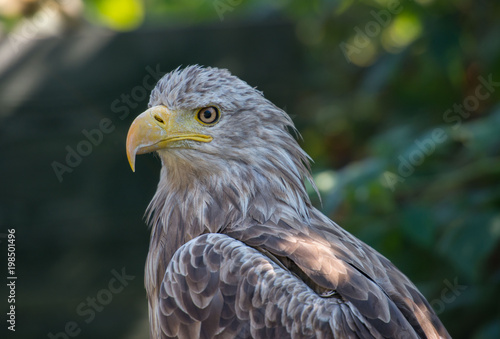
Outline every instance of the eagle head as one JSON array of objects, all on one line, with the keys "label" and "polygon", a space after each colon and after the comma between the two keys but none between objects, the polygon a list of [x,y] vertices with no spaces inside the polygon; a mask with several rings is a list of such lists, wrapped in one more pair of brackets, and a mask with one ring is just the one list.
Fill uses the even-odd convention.
[{"label": "eagle head", "polygon": [[[246,211],[251,200],[255,200],[256,196],[262,197],[271,205],[271,201],[284,201],[293,206],[299,215],[307,216],[307,207],[310,203],[304,184],[304,177],[312,181],[309,170],[309,158],[289,131],[296,131],[293,123],[286,113],[264,97],[262,93],[238,78],[225,69],[195,66],[190,66],[183,69],[177,69],[165,75],[152,91],[148,109],[134,120],[128,133],[126,150],[130,165],[134,171],[136,154],[157,152],[162,162],[162,172],[158,191],[165,192],[205,191],[212,192],[212,197],[205,198],[199,204],[209,204],[215,195],[226,197],[230,191],[236,192],[236,209]],[[256,212],[263,215],[271,215],[272,210]],[[160,205],[151,208],[161,209]],[[159,197],[155,200],[166,200]]]}]

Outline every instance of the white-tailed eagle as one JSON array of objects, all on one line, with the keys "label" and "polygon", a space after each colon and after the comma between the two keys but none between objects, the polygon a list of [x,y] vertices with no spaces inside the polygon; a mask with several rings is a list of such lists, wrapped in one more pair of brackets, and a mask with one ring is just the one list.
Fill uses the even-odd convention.
[{"label": "white-tailed eagle", "polygon": [[166,74],[152,91],[148,110],[137,117],[130,127],[127,139],[127,154],[133,170],[136,155],[156,151],[163,162],[158,187],[148,209],[151,237],[145,275],[145,281],[149,302],[150,334],[152,338],[448,338],[448,333],[427,301],[410,280],[382,255],[344,230],[311,205],[304,183],[304,178],[313,184],[309,169],[309,158],[289,132],[295,128],[288,115],[268,100],[258,91],[224,69],[191,66]]}]

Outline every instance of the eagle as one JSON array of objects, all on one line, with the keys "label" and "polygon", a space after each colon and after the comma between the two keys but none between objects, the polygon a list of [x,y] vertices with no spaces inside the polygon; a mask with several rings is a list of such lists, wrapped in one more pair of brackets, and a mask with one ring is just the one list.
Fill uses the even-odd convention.
[{"label": "eagle", "polygon": [[298,134],[288,114],[265,98],[262,93],[225,69],[194,65],[175,69],[160,79],[151,93],[148,108],[133,121],[127,135],[126,150],[131,169],[135,171],[135,155],[156,152],[162,164],[157,190],[146,212],[151,234],[145,270],[145,283],[149,307],[150,338],[449,338],[447,331],[428,302],[412,282],[381,254],[343,229],[313,206],[306,190],[305,179],[315,187],[310,170],[310,158],[301,148],[295,138]]}]

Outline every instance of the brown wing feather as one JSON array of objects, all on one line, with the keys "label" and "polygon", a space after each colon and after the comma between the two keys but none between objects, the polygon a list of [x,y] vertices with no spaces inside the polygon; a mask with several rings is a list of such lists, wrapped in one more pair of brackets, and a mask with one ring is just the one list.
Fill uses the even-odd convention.
[{"label": "brown wing feather", "polygon": [[175,254],[167,268],[163,282],[160,288],[160,299],[155,313],[159,317],[162,331],[161,338],[349,338],[384,338],[362,314],[353,303],[335,297],[329,298],[321,298],[292,273],[281,267],[257,250],[224,234],[206,234],[192,240],[181,247]]},{"label": "brown wing feather", "polygon": [[413,337],[430,338],[450,337],[429,304],[414,285],[392,263],[370,247],[357,239],[319,213],[314,209],[313,222],[308,226],[296,220],[273,222],[269,221],[264,225],[255,225],[243,227],[234,226],[224,231],[230,236],[240,240],[250,246],[269,252],[278,258],[283,257],[291,261],[312,282],[314,290],[335,290],[344,300],[349,301],[370,324],[386,338],[409,338]]}]

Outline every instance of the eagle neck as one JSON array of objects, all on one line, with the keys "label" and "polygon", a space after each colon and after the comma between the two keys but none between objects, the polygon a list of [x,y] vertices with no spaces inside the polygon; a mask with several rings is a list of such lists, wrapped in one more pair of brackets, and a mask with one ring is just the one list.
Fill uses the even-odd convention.
[{"label": "eagle neck", "polygon": [[300,168],[286,172],[280,168],[251,166],[244,160],[234,160],[202,166],[193,166],[193,159],[181,157],[177,154],[176,159],[162,157],[163,166],[157,191],[148,208],[149,223],[152,229],[150,246],[163,246],[167,253],[164,259],[168,262],[175,251],[186,242],[204,233],[222,232],[229,225],[246,225],[258,223],[263,224],[270,220],[277,221],[283,215],[300,220],[308,220],[311,205],[303,183],[304,174]]}]

